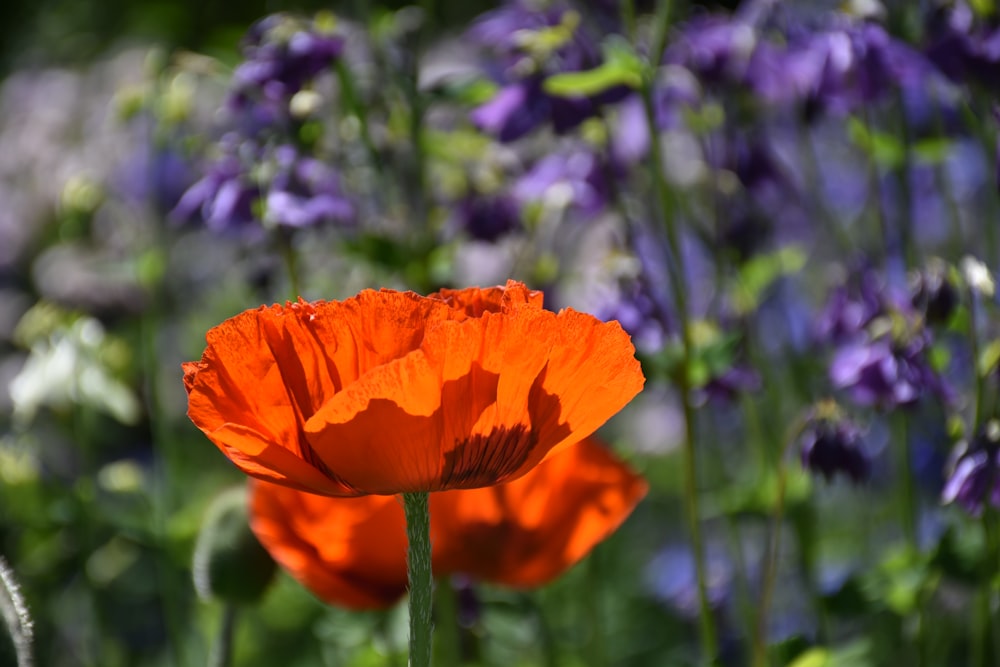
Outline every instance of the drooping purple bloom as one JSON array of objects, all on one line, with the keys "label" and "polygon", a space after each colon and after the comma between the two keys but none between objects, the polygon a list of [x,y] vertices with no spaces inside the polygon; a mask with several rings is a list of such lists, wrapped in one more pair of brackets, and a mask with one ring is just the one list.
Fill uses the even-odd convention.
[{"label": "drooping purple bloom", "polygon": [[174,220],[183,223],[201,223],[213,231],[219,232],[243,230],[256,221],[255,207],[262,195],[260,187],[252,181],[237,158],[231,156],[222,159],[209,166],[205,175],[185,192],[169,216]]},{"label": "drooping purple bloom", "polygon": [[840,415],[828,416],[823,415],[811,419],[801,438],[801,459],[803,467],[822,476],[829,482],[839,474],[845,475],[855,483],[861,483],[868,478],[871,466],[870,457],[865,449],[860,429],[850,421]]},{"label": "drooping purple bloom", "polygon": [[910,286],[911,302],[918,312],[922,313],[926,321],[931,324],[946,324],[961,303],[961,295],[949,268],[943,261],[931,261],[924,269],[914,272],[910,278]]},{"label": "drooping purple bloom", "polygon": [[275,152],[277,172],[269,187],[266,198],[266,218],[268,222],[289,227],[306,227],[326,223],[343,223],[352,220],[354,215],[354,206],[342,191],[338,174],[332,167],[314,158],[302,155],[292,146],[281,146]]},{"label": "drooping purple bloom", "polygon": [[520,205],[507,193],[499,193],[487,195],[476,193],[470,193],[458,203],[456,212],[459,225],[474,239],[492,242],[522,227]]},{"label": "drooping purple bloom", "polygon": [[913,404],[930,390],[937,389],[940,384],[924,355],[926,343],[920,337],[906,343],[893,341],[888,336],[874,340],[864,340],[846,344],[837,350],[830,366],[830,378],[835,387],[846,390],[859,405],[893,408]]},{"label": "drooping purple bloom", "polygon": [[952,458],[951,471],[942,493],[942,502],[949,503],[956,502],[973,516],[980,516],[987,502],[994,508],[1000,508],[1000,424],[995,420],[991,420],[980,428],[975,437],[968,443],[962,442],[957,446]]},{"label": "drooping purple bloom", "polygon": [[854,274],[854,279],[850,285],[835,288],[824,310],[818,319],[817,334],[820,339],[839,343],[857,338],[874,318],[885,313],[885,306],[882,294],[884,290],[883,280],[871,268],[864,268]]}]

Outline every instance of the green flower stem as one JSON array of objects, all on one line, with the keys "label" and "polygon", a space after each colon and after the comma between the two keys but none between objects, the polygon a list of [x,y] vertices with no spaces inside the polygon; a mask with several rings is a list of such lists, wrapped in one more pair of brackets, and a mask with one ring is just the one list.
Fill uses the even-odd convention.
[{"label": "green flower stem", "polygon": [[766,549],[764,560],[765,566],[761,587],[761,593],[754,626],[752,632],[751,646],[753,667],[766,667],[768,661],[766,635],[771,601],[777,573],[779,555],[781,548],[782,525],[784,520],[788,469],[788,454],[801,436],[807,421],[801,417],[789,429],[778,463],[778,474],[776,495],[771,521],[770,537]]},{"label": "green flower stem", "polygon": [[[652,96],[652,91],[656,70],[652,68],[647,73],[641,90],[646,119],[652,137],[650,163],[651,173],[658,198],[669,251],[672,261],[668,262],[671,292],[679,320],[683,359],[675,378],[682,405],[684,426],[683,437],[683,460],[685,515],[694,556],[699,607],[699,637],[704,660],[711,665],[717,662],[719,650],[716,628],[707,592],[707,579],[704,543],[701,533],[698,491],[698,474],[696,452],[696,418],[693,402],[690,370],[694,347],[692,339],[685,283],[685,263],[675,216],[675,206],[663,169],[663,157],[658,135]],[[660,2],[657,17],[657,29],[665,32],[669,16],[669,2]],[[659,44],[661,40],[658,36],[653,44]]]},{"label": "green flower stem", "polygon": [[275,233],[276,243],[286,269],[290,291],[289,298],[294,301],[302,295],[298,267],[298,259],[291,235],[288,231],[279,228]]},{"label": "green flower stem", "polygon": [[408,554],[407,561],[409,588],[409,667],[428,667],[431,663],[432,625],[432,596],[433,592],[431,558],[429,499],[428,492],[403,493],[403,498],[408,544]]},{"label": "green flower stem", "polygon": [[227,603],[223,609],[223,613],[217,637],[208,661],[209,667],[229,667],[232,663],[233,647],[235,632],[237,611],[234,605]]}]

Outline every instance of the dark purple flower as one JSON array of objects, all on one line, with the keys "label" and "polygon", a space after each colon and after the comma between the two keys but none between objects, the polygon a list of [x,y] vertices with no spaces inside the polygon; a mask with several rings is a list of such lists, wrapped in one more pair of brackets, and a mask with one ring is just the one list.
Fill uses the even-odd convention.
[{"label": "dark purple flower", "polygon": [[343,51],[343,39],[336,35],[320,33],[313,25],[284,15],[274,15],[261,20],[251,28],[243,45],[244,62],[237,67],[233,76],[234,93],[252,98],[263,97],[269,99],[288,99],[324,70],[328,69]]},{"label": "dark purple flower", "polygon": [[262,131],[285,126],[290,120],[289,104],[293,96],[334,63],[343,50],[343,40],[340,36],[322,32],[310,22],[279,14],[266,18],[252,26],[243,44],[244,61],[234,71],[227,106],[240,130],[246,136],[253,137]]},{"label": "dark purple flower", "polygon": [[828,27],[818,30],[796,28],[789,31],[787,45],[781,46],[773,42],[763,42],[757,47],[748,63],[742,80],[760,99],[775,104],[799,104],[808,120],[826,112],[843,115],[884,98],[893,91],[929,87],[943,80],[937,70],[921,53],[891,36],[878,24],[839,21]]},{"label": "dark purple flower", "polygon": [[185,192],[169,216],[181,223],[199,222],[215,232],[242,230],[256,221],[255,207],[261,196],[260,188],[249,177],[237,158],[227,157],[211,165],[205,175]]},{"label": "dark purple flower", "polygon": [[710,400],[721,401],[734,401],[741,393],[758,391],[763,384],[759,373],[748,365],[737,363],[732,365],[724,371],[713,375],[698,391]]},{"label": "dark purple flower", "polygon": [[[815,473],[821,474],[827,481],[831,481],[838,473],[848,477],[855,483],[863,482],[868,478],[871,465],[869,456],[864,447],[860,431],[853,423],[836,413],[836,408],[832,408],[834,412],[830,415],[817,415],[811,419],[801,438],[801,459],[803,467]],[[818,412],[830,411],[827,406],[817,408]]]},{"label": "dark purple flower", "polygon": [[859,336],[874,318],[885,313],[886,309],[883,296],[884,282],[877,273],[868,267],[852,273],[853,279],[848,286],[840,286],[835,289],[818,321],[817,334],[820,339],[838,343],[853,339]]},{"label": "dark purple flower", "polygon": [[907,343],[895,342],[886,337],[875,340],[850,343],[837,350],[830,366],[831,382],[838,388],[848,390],[853,399],[861,405],[891,408],[915,403],[929,390],[938,388],[939,382],[924,356],[925,342],[919,338]]},{"label": "dark purple flower", "polygon": [[533,80],[516,83],[503,87],[487,102],[473,110],[470,117],[473,123],[480,129],[495,136],[502,142],[513,141],[525,135],[544,122],[550,115],[549,97],[542,92],[540,80]]},{"label": "dark purple flower", "polygon": [[593,215],[603,210],[607,204],[610,188],[608,181],[608,166],[593,152],[582,148],[567,152],[549,155],[539,161],[514,184],[511,192],[517,200],[525,203],[543,201],[569,207],[586,215]]},{"label": "dark purple flower", "polygon": [[952,458],[951,472],[942,492],[942,502],[949,503],[956,502],[973,516],[979,516],[987,502],[995,508],[1000,508],[1000,424],[995,420],[991,420],[981,427],[971,443],[962,442],[957,446]]},{"label": "dark purple flower", "polygon": [[950,79],[957,82],[976,81],[987,86],[995,86],[1000,80],[1000,26],[984,22],[978,22],[974,11],[967,2],[960,0],[947,7],[943,6],[931,14],[927,23],[927,57]]},{"label": "dark purple flower", "polygon": [[[695,107],[701,98],[698,82],[691,74],[682,68],[663,68],[660,76],[654,85],[652,94],[654,123],[657,130],[670,130],[683,125],[684,109]],[[650,149],[650,129],[642,99],[638,94],[631,94],[617,106],[617,113],[612,129],[612,150],[617,163],[628,166],[645,158]]]},{"label": "dark purple flower", "polygon": [[651,354],[661,350],[666,340],[667,332],[671,329],[665,309],[643,285],[639,280],[632,280],[620,287],[620,293],[617,298],[607,304],[597,312],[597,316],[605,321],[616,320],[629,333],[639,352]]},{"label": "dark purple flower", "polygon": [[487,195],[471,193],[458,203],[457,213],[460,226],[474,239],[492,242],[511,232],[522,228],[520,206],[512,197],[504,193]]},{"label": "dark purple flower", "polygon": [[[493,58],[488,68],[500,83],[500,90],[493,98],[473,111],[470,117],[475,125],[504,142],[514,141],[546,122],[558,133],[565,133],[596,114],[602,105],[618,102],[629,94],[629,89],[623,86],[615,86],[598,94],[567,97],[548,94],[544,89],[545,78],[554,74],[592,69],[602,64],[596,38],[587,36],[579,25],[580,15],[566,5],[557,2],[543,8],[535,8],[527,2],[513,0],[477,19],[467,34],[471,42],[490,51]],[[554,41],[542,34],[551,34],[555,30],[566,31],[566,39]]]},{"label": "dark purple flower", "polygon": [[913,305],[923,315],[929,324],[943,324],[948,322],[961,302],[961,295],[951,269],[942,260],[930,261],[924,269],[913,273],[910,278],[910,292]]},{"label": "dark purple flower", "polygon": [[690,70],[704,83],[712,85],[744,82],[750,61],[758,45],[759,36],[756,28],[739,17],[720,15],[708,15],[696,18],[682,26],[677,38],[667,49],[664,55],[665,63],[680,65]]},{"label": "dark purple flower", "polygon": [[277,172],[269,187],[266,199],[266,218],[268,222],[291,227],[314,226],[323,222],[340,223],[352,220],[354,216],[354,206],[343,194],[337,172],[330,166],[311,157],[300,155],[296,149],[290,146],[281,146],[275,152]]}]

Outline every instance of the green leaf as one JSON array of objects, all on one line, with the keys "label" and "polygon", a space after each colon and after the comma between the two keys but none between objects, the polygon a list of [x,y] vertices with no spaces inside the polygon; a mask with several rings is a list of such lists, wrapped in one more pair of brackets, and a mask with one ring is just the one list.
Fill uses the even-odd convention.
[{"label": "green leaf", "polygon": [[754,310],[759,304],[765,292],[778,278],[800,271],[806,265],[807,257],[803,249],[793,246],[788,246],[771,253],[757,256],[747,261],[741,268],[733,289],[732,299],[734,308],[737,314],[745,314]]},{"label": "green leaf", "polygon": [[924,164],[939,164],[944,162],[950,154],[953,143],[948,137],[928,137],[918,141],[913,144],[913,153],[917,161]]},{"label": "green leaf", "polygon": [[870,129],[864,122],[856,118],[851,118],[848,122],[848,134],[853,143],[863,150],[874,159],[878,165],[891,168],[898,168],[905,162],[906,152],[901,142],[895,137],[889,134]]},{"label": "green leaf", "polygon": [[549,94],[564,97],[583,97],[597,95],[616,86],[622,85],[635,89],[641,86],[643,78],[643,63],[635,53],[630,44],[621,40],[611,39],[603,45],[603,64],[591,70],[561,73],[548,77],[543,84],[544,90]]},{"label": "green leaf", "polygon": [[587,97],[597,95],[616,86],[623,85],[636,89],[641,85],[642,79],[640,74],[623,63],[613,62],[607,62],[602,65],[590,70],[557,74],[549,77],[544,81],[543,88],[549,94],[561,97]]},{"label": "green leaf", "polygon": [[977,363],[977,371],[981,377],[985,377],[991,373],[997,366],[1000,361],[1000,339],[994,339],[987,344],[981,351]]}]

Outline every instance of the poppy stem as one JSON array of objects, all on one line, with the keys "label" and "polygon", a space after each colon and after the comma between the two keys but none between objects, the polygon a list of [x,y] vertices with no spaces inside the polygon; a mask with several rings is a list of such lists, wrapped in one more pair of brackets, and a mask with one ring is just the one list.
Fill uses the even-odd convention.
[{"label": "poppy stem", "polygon": [[409,667],[428,667],[431,663],[432,622],[432,578],[429,503],[427,492],[402,493],[405,514],[408,545],[407,563],[409,587]]}]

